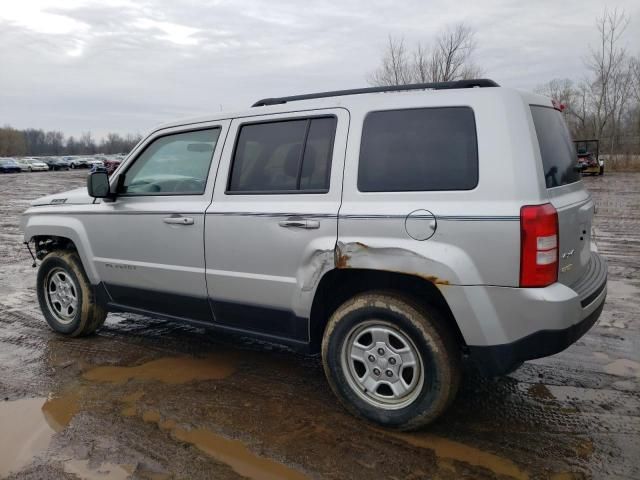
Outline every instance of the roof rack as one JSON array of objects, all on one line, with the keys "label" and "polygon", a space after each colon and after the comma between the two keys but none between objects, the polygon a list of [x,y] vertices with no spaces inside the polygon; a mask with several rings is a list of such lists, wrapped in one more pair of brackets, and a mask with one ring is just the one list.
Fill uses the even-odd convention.
[{"label": "roof rack", "polygon": [[289,102],[296,101],[341,96],[383,92],[387,92],[413,90],[426,90],[424,89],[438,90],[471,88],[500,87],[495,81],[488,79],[470,79],[468,80],[462,80],[442,82],[424,83],[401,85],[376,87],[342,90],[292,96],[261,99],[251,106],[254,107],[282,104]]}]

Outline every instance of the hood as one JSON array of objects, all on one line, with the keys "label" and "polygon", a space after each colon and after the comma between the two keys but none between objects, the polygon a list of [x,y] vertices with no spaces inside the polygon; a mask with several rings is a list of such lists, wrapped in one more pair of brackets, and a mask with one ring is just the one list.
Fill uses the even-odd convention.
[{"label": "hood", "polygon": [[87,188],[85,187],[67,191],[41,197],[36,199],[31,202],[31,206],[58,205],[81,204],[89,204],[93,203],[94,199],[88,195]]}]

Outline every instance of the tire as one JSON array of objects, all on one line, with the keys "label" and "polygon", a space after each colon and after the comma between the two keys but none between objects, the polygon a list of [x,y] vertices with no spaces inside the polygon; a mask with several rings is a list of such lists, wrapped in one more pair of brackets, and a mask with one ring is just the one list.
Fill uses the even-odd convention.
[{"label": "tire", "polygon": [[[428,305],[420,305],[394,292],[371,292],[357,295],[340,306],[329,319],[322,341],[322,357],[325,374],[333,391],[347,410],[357,416],[385,427],[400,430],[413,430],[426,426],[441,415],[455,398],[461,378],[461,357],[457,343],[447,328],[438,310]],[[354,361],[352,354],[363,359]],[[410,365],[412,357],[416,366]]]},{"label": "tire", "polygon": [[72,337],[86,336],[91,334],[104,324],[107,313],[103,308],[96,303],[91,285],[86,276],[79,257],[76,252],[59,250],[49,253],[42,262],[39,268],[37,276],[37,292],[39,304],[47,322],[54,331]]}]

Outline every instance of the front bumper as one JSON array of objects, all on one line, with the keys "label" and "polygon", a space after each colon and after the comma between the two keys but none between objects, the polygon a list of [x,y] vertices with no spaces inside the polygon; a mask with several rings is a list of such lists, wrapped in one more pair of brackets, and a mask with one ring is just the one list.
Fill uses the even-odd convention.
[{"label": "front bumper", "polygon": [[483,373],[490,375],[504,374],[523,361],[552,355],[566,349],[588,331],[599,318],[605,302],[607,291],[607,262],[596,252],[591,252],[590,264],[580,279],[571,286],[557,283],[545,288],[516,288],[485,286],[449,287],[441,289],[456,319],[468,347],[471,358]]}]

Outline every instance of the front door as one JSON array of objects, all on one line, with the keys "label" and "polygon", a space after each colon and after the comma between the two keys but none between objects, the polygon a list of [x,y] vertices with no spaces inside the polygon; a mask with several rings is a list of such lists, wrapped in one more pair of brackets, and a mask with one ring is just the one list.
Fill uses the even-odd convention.
[{"label": "front door", "polygon": [[212,320],[205,284],[203,235],[205,222],[204,213],[211,201],[215,176],[224,137],[229,122],[217,122],[194,128],[165,130],[156,134],[134,152],[132,158],[116,172],[125,177],[118,182],[121,186],[114,202],[104,201],[95,206],[96,214],[88,215],[86,225],[97,271],[111,298],[112,307],[119,305],[145,313],[150,312],[208,322]]},{"label": "front door", "polygon": [[342,175],[349,116],[344,108],[273,115],[267,121],[264,116],[238,119],[232,122],[220,165],[213,201],[207,211],[205,229],[206,269],[207,287],[217,324],[228,329],[246,331],[295,342],[308,342],[308,321],[313,293],[325,260],[333,265],[333,254],[337,238],[337,216],[341,200]]}]

